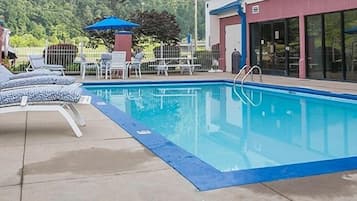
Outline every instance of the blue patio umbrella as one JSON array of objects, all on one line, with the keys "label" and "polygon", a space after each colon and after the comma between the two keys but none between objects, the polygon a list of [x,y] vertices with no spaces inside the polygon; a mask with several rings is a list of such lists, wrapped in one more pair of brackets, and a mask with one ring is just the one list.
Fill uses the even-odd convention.
[{"label": "blue patio umbrella", "polygon": [[357,34],[357,27],[353,27],[344,31],[346,32],[344,33],[353,34]]},{"label": "blue patio umbrella", "polygon": [[134,23],[118,18],[114,16],[109,16],[104,19],[86,27],[84,28],[89,31],[94,30],[118,30],[129,29],[140,26],[138,24]]}]

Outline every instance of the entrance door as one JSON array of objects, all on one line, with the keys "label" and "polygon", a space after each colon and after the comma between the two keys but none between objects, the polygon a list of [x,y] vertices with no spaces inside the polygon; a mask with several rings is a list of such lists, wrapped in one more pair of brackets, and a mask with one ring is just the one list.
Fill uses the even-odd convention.
[{"label": "entrance door", "polygon": [[287,62],[286,61],[286,37],[285,31],[286,27],[285,22],[274,22],[262,24],[261,28],[261,58],[263,71],[267,72],[269,74],[273,74],[286,75]]},{"label": "entrance door", "polygon": [[236,48],[241,54],[241,25],[239,24],[234,24],[236,25],[231,25],[225,26],[225,44],[226,50],[225,54],[226,72],[232,72],[232,62],[231,57],[232,53]]},{"label": "entrance door", "polygon": [[289,76],[298,77],[299,73],[300,44],[299,39],[299,18],[290,18],[277,21],[250,24],[251,41],[250,55],[251,64],[253,65],[257,64],[261,67],[264,74],[271,74]]}]

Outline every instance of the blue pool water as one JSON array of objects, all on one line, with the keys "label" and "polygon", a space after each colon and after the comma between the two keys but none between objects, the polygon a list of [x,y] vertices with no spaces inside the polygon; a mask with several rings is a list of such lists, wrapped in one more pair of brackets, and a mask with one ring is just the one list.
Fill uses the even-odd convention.
[{"label": "blue pool water", "polygon": [[[158,134],[187,152],[223,174],[248,170],[276,167],[290,167],[295,164],[302,164],[319,161],[327,161],[357,156],[357,148],[354,144],[357,140],[357,100],[336,96],[322,96],[318,93],[302,93],[297,90],[286,90],[272,87],[264,88],[253,86],[235,87],[230,82],[198,82],[194,83],[135,84],[107,85],[89,85],[84,87],[89,91],[128,115],[153,133]],[[146,133],[145,138],[151,135]],[[172,159],[166,160],[170,163]]]}]

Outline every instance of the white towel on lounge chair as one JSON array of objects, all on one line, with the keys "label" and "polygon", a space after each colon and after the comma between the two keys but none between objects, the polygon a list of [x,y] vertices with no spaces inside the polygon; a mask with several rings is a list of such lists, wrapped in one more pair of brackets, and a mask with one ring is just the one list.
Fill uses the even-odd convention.
[{"label": "white towel on lounge chair", "polygon": [[[73,84],[71,85],[59,85],[45,86],[30,88],[26,88],[16,89],[4,91],[0,91],[0,113],[7,113],[23,111],[57,111],[61,113],[70,125],[74,132],[77,137],[83,136],[76,123],[76,121],[79,125],[84,126],[85,122],[76,109],[73,104],[78,103],[82,103],[83,99],[85,104],[89,104],[91,99],[90,97],[85,97],[81,95],[81,90],[78,84]],[[68,112],[65,108],[71,109],[74,119]]]}]

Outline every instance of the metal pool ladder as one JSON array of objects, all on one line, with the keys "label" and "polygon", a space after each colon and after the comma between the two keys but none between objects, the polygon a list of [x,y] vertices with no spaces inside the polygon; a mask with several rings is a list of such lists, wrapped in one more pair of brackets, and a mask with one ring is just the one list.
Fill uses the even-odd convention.
[{"label": "metal pool ladder", "polygon": [[251,75],[251,79],[253,82],[253,73],[254,69],[258,69],[259,74],[260,82],[262,82],[262,72],[261,68],[257,65],[254,65],[253,67],[249,69],[249,70],[246,74],[242,79],[241,81],[241,85],[243,85],[246,78],[250,75]]},{"label": "metal pool ladder", "polygon": [[241,81],[241,93],[243,96],[242,98],[240,94],[237,90],[236,87],[236,83],[238,79],[242,74],[247,67],[249,67],[249,65],[245,65],[234,78],[233,87],[234,93],[240,98],[244,105],[248,103],[256,107],[260,105],[262,101],[262,94],[260,93],[259,103],[254,103],[252,99],[246,94],[243,88],[243,85],[246,78],[250,75],[251,75],[251,79],[253,82],[253,73],[254,69],[258,69],[260,78],[260,82],[262,82],[262,72],[260,67],[256,65],[249,69],[248,73],[246,73],[243,77]]},{"label": "metal pool ladder", "polygon": [[242,74],[245,70],[247,67],[251,67],[248,65],[244,65],[240,70],[238,74],[234,77],[234,84],[235,86],[236,82],[240,76],[241,74],[242,76]]}]

